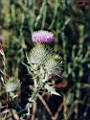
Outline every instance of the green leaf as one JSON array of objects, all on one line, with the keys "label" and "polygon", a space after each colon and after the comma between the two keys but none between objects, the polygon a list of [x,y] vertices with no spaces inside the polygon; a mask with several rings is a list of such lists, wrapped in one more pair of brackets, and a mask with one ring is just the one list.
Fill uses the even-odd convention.
[{"label": "green leaf", "polygon": [[51,95],[52,94],[56,95],[61,96],[60,94],[55,91],[55,89],[47,84],[46,83],[45,87],[48,91]]}]

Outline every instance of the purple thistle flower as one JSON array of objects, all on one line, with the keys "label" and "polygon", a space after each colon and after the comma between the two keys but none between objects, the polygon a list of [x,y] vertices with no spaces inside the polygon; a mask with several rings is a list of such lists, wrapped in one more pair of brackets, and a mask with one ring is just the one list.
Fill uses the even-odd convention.
[{"label": "purple thistle flower", "polygon": [[50,44],[54,43],[55,39],[53,33],[47,31],[41,30],[40,31],[34,32],[32,34],[32,41],[36,43],[45,44]]}]

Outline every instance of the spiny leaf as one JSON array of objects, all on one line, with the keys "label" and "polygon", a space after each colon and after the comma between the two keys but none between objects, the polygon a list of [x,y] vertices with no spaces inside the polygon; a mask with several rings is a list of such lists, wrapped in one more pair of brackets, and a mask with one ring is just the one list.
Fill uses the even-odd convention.
[{"label": "spiny leaf", "polygon": [[55,91],[55,89],[47,84],[46,83],[45,87],[48,91],[51,95],[52,94],[60,96],[60,94]]}]

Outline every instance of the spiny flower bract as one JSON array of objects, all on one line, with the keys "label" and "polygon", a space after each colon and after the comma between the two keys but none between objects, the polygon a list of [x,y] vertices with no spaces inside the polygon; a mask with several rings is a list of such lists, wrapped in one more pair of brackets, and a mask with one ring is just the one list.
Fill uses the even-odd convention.
[{"label": "spiny flower bract", "polygon": [[59,73],[62,69],[62,60],[60,56],[54,55],[52,57],[51,55],[45,64],[45,68],[48,74],[48,76],[51,75],[55,75],[59,74]]},{"label": "spiny flower bract", "polygon": [[42,45],[36,45],[31,51],[29,59],[31,64],[38,64],[38,65],[45,62],[46,59],[48,55],[48,52],[46,48]]}]

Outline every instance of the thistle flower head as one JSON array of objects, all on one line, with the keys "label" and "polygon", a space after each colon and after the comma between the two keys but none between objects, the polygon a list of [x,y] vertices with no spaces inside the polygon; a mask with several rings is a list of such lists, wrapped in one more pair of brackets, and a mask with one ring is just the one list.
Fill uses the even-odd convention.
[{"label": "thistle flower head", "polygon": [[29,59],[31,64],[38,64],[36,65],[44,64],[44,63],[46,60],[49,54],[49,51],[45,48],[46,47],[40,44],[37,44],[31,51]]},{"label": "thistle flower head", "polygon": [[50,44],[54,43],[55,39],[53,33],[47,31],[39,30],[41,31],[33,32],[32,35],[32,41],[36,43],[45,44]]},{"label": "thistle flower head", "polygon": [[59,76],[59,74],[62,70],[62,58],[61,57],[57,55],[54,55],[49,57],[47,62],[45,64],[45,70],[47,71],[48,75],[48,76],[53,75]]}]

